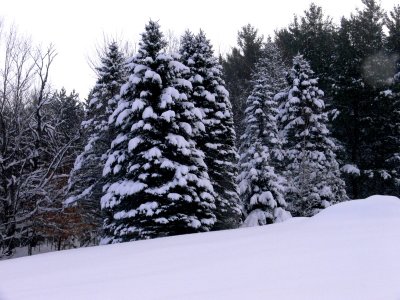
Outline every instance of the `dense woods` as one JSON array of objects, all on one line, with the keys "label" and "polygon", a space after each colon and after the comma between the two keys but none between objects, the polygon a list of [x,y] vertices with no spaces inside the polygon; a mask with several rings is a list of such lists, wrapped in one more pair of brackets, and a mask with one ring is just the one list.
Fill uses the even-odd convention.
[{"label": "dense woods", "polygon": [[164,34],[158,22],[150,21],[145,26],[137,51],[127,50],[115,41],[107,42],[96,61],[96,82],[84,99],[72,91],[54,89],[48,84],[57,51],[52,45],[46,48],[37,47],[14,29],[3,30],[0,42],[2,64],[0,69],[0,259],[11,257],[18,251],[39,252],[41,248],[60,249],[121,242],[173,235],[269,224],[283,221],[293,216],[313,216],[321,210],[338,202],[380,194],[400,196],[400,5],[385,13],[376,0],[362,0],[363,7],[336,24],[317,5],[312,4],[286,27],[276,29],[274,37],[263,37],[261,29],[248,24],[238,30],[237,45],[218,58],[205,32],[185,32],[179,40]]}]

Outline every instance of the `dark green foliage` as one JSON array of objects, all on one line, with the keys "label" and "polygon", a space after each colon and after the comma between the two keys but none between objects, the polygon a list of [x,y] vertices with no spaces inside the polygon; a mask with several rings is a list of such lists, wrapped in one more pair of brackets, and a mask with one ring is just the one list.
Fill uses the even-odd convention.
[{"label": "dark green foliage", "polygon": [[388,36],[386,40],[388,50],[392,52],[400,52],[400,5],[398,5],[393,8],[393,10],[389,13],[389,17],[386,18],[386,25],[388,28]]},{"label": "dark green foliage", "polygon": [[79,95],[74,91],[68,95],[65,89],[63,88],[55,94],[54,98],[50,105],[51,112],[49,112],[54,118],[55,116],[54,124],[57,128],[57,132],[60,134],[62,139],[59,143],[65,143],[70,140],[77,136],[78,131],[76,131],[84,116],[83,106],[79,99]]},{"label": "dark green foliage", "polygon": [[336,29],[330,17],[325,17],[322,8],[312,3],[308,10],[304,11],[304,16],[301,17],[295,16],[293,22],[286,28],[276,31],[276,43],[281,50],[287,63],[291,63],[292,58],[297,54],[301,54],[309,61],[311,66],[319,80],[320,87],[326,90],[330,87],[330,78],[332,74],[332,66],[335,55],[335,47]]},{"label": "dark green foliage", "polygon": [[337,58],[333,69],[335,78],[334,101],[334,106],[338,108],[340,112],[334,123],[334,133],[344,146],[344,152],[341,159],[347,164],[354,165],[359,169],[359,173],[349,172],[347,179],[348,193],[353,198],[365,197],[372,194],[370,187],[375,186],[373,178],[377,178],[381,166],[374,159],[374,155],[380,155],[375,151],[382,151],[374,147],[374,141],[378,138],[375,134],[373,127],[378,120],[376,120],[375,111],[385,111],[384,102],[376,100],[387,83],[388,73],[382,72],[382,68],[376,66],[387,66],[389,62],[384,54],[384,38],[383,27],[384,15],[378,4],[373,0],[364,0],[365,9],[358,11],[348,19],[342,18],[337,47]]},{"label": "dark green foliage", "polygon": [[252,25],[248,24],[239,31],[237,41],[238,47],[233,47],[231,51],[223,62],[224,77],[226,84],[226,86],[230,94],[230,99],[232,103],[232,107],[234,116],[234,121],[237,137],[240,137],[243,132],[243,124],[246,99],[250,92],[251,86],[250,82],[251,78],[251,74],[255,71],[255,65],[260,56],[263,43],[263,36],[259,36],[258,31]]}]

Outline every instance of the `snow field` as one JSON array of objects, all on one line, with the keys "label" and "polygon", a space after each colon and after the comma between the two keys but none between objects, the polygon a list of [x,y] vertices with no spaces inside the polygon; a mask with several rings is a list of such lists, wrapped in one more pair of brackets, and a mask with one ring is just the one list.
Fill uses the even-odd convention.
[{"label": "snow field", "polygon": [[189,235],[50,253],[0,262],[0,300],[109,299],[224,299],[339,300],[400,299],[400,199],[387,196],[374,196],[367,199],[345,202],[328,208],[312,218],[296,218],[286,222],[267,226]]}]

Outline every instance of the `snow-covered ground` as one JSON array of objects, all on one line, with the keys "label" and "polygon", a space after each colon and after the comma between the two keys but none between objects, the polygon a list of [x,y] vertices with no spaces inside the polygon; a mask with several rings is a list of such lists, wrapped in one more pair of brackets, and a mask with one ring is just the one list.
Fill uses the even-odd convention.
[{"label": "snow-covered ground", "polygon": [[0,300],[109,299],[253,299],[355,300],[400,299],[400,199],[393,197],[375,196],[367,199],[347,202],[329,208],[310,219],[295,219],[284,223],[260,227],[190,235],[51,253],[0,262]]}]

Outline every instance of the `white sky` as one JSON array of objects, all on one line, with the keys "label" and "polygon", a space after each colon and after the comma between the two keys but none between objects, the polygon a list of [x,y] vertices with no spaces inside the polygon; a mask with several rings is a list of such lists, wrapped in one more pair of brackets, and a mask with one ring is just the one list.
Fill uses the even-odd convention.
[{"label": "white sky", "polygon": [[[312,1],[308,0],[277,0],[273,1],[263,0],[201,0],[197,1],[185,0],[68,0],[61,1],[52,0],[0,0],[0,17],[4,18],[7,24],[14,23],[18,26],[19,31],[30,36],[34,43],[39,43],[44,46],[53,43],[57,49],[58,55],[52,67],[51,74],[51,81],[56,88],[65,87],[69,92],[73,89],[79,92],[82,99],[86,97],[89,90],[95,82],[95,76],[88,64],[88,56],[94,53],[95,46],[102,43],[103,35],[117,36],[132,43],[139,41],[140,35],[149,19],[158,20],[163,31],[172,30],[175,34],[179,35],[187,28],[195,32],[201,27],[213,43],[215,51],[224,53],[236,44],[237,31],[244,25],[249,23],[258,28],[260,33],[266,35],[272,35],[275,29],[284,27],[292,21],[294,14],[302,15]],[[325,14],[332,16],[336,22],[343,15],[347,16],[358,7],[362,7],[361,0],[313,0],[316,4],[323,7]],[[381,0],[382,7],[387,11],[392,9],[399,0]]]}]

